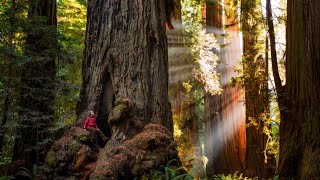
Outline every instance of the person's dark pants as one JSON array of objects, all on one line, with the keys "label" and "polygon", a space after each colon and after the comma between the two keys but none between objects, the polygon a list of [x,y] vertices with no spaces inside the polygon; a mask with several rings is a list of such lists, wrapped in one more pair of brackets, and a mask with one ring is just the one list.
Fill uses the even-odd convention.
[{"label": "person's dark pants", "polygon": [[102,131],[93,127],[89,127],[86,129],[96,135],[100,136],[101,140],[105,143],[108,139],[103,133]]}]

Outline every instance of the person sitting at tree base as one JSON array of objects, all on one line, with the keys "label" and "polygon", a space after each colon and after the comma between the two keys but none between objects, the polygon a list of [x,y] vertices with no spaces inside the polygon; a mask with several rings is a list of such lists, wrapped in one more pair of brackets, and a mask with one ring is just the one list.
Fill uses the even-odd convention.
[{"label": "person sitting at tree base", "polygon": [[[83,128],[87,130],[88,131],[92,132],[95,136],[97,135],[100,136],[100,137],[104,144],[108,139],[98,127],[96,122],[95,113],[92,111],[90,111],[89,114],[90,115],[86,118]],[[97,140],[96,138],[94,139]]]}]

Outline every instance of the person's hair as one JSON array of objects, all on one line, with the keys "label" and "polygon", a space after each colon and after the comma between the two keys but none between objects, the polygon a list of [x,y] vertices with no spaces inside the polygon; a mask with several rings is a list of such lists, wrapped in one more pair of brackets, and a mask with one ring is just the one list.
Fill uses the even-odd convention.
[{"label": "person's hair", "polygon": [[94,111],[90,110],[88,114],[88,117],[91,117],[91,112],[95,112]]}]

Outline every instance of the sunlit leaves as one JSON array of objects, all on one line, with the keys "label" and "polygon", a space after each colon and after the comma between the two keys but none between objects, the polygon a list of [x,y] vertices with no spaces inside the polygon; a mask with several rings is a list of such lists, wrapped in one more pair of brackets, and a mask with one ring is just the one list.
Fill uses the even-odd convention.
[{"label": "sunlit leaves", "polygon": [[211,94],[211,95],[220,94],[222,91],[220,80],[220,75],[217,71],[217,66],[219,62],[218,53],[220,52],[220,48],[214,35],[212,34],[206,34],[205,31],[201,31],[199,35],[200,39],[199,37],[198,43],[194,45],[194,49],[195,53],[199,53],[199,55],[197,61],[198,66],[195,69],[195,74],[197,78],[204,86],[205,91]]},{"label": "sunlit leaves", "polygon": [[202,25],[202,16],[201,11],[204,6],[204,0],[183,0],[181,1],[182,11],[182,24],[186,31],[200,30]]},{"label": "sunlit leaves", "polygon": [[58,3],[58,30],[61,35],[60,42],[62,45],[62,51],[66,52],[65,55],[57,60],[58,62],[57,80],[59,85],[57,89],[56,104],[56,116],[60,121],[65,122],[69,124],[74,122],[76,118],[75,110],[77,101],[79,97],[80,88],[82,81],[82,65],[85,36],[86,18],[86,1],[84,0],[80,2],[77,0],[59,0]]}]

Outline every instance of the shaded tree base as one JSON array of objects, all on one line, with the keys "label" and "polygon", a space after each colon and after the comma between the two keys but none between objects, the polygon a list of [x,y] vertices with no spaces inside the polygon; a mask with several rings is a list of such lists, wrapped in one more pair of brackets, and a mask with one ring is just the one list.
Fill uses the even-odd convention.
[{"label": "shaded tree base", "polygon": [[111,138],[104,148],[100,149],[93,143],[90,132],[78,127],[73,127],[66,131],[62,137],[54,143],[47,155],[44,171],[41,179],[67,179],[71,178],[82,179],[133,179],[133,177],[140,177],[144,175],[149,174],[151,169],[159,169],[161,165],[166,164],[169,160],[177,158],[176,146],[171,133],[163,126],[156,124],[147,124],[141,132],[131,138],[125,139],[121,139]]}]

